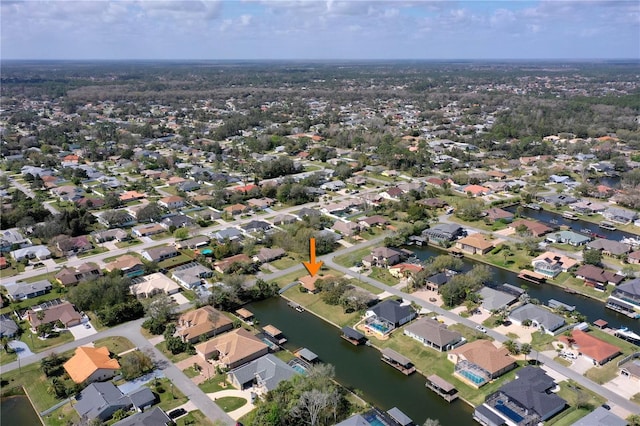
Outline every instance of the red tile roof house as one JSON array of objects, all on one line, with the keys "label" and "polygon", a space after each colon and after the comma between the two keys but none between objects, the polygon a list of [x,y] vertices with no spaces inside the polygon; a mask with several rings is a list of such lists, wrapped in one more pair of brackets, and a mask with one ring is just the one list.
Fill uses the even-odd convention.
[{"label": "red tile roof house", "polygon": [[412,276],[424,269],[422,266],[416,264],[402,263],[389,267],[389,271],[391,275],[397,278],[407,277]]},{"label": "red tile roof house", "polygon": [[171,196],[160,199],[157,204],[168,209],[175,209],[183,207],[185,204],[185,199],[179,196]]},{"label": "red tile roof house", "polygon": [[602,366],[616,357],[621,354],[621,350],[616,346],[602,340],[590,334],[580,330],[573,330],[570,337],[564,335],[559,337],[558,340],[568,346],[579,351],[581,355],[596,365]]},{"label": "red tile roof house", "polygon": [[504,210],[500,208],[494,208],[489,209],[485,211],[486,215],[485,217],[488,221],[492,223],[501,220],[505,222],[510,222],[514,219],[514,214],[508,211]]},{"label": "red tile roof house", "polygon": [[478,185],[467,185],[467,186],[463,188],[462,192],[466,194],[471,192],[471,195],[475,197],[489,194],[492,192],[489,188]]},{"label": "red tile roof house", "polygon": [[592,265],[583,265],[575,272],[576,278],[584,280],[586,285],[601,290],[605,290],[607,285],[618,285],[625,277],[617,274]]}]

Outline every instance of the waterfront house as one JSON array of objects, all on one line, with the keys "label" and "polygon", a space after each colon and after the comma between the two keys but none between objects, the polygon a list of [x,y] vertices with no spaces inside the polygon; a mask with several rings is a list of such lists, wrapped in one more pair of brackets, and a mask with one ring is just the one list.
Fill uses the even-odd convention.
[{"label": "waterfront house", "polygon": [[449,282],[453,275],[445,272],[440,272],[426,278],[425,285],[427,290],[435,291],[439,291],[440,287],[444,285]]},{"label": "waterfront house", "polygon": [[582,356],[595,365],[601,366],[618,356],[621,352],[620,348],[614,345],[597,338],[591,334],[578,329],[574,329],[569,336],[561,336],[557,339],[563,343],[566,347],[577,350]]},{"label": "waterfront house", "polygon": [[464,235],[464,231],[463,227],[457,224],[439,223],[430,228],[426,229],[422,231],[422,235],[428,238],[432,242],[439,243],[443,243],[453,241],[458,238]]},{"label": "waterfront house", "polygon": [[522,227],[526,227],[526,233],[534,237],[539,237],[554,230],[540,222],[532,220],[524,219],[520,219],[511,223],[508,227],[515,231]]},{"label": "waterfront house", "polygon": [[64,369],[72,380],[76,383],[90,383],[98,381],[103,381],[112,378],[121,367],[117,360],[110,357],[110,352],[106,346],[96,348],[85,346],[76,347],[75,353],[70,359],[63,364]]},{"label": "waterfront house", "polygon": [[239,328],[205,342],[199,344],[195,346],[195,350],[202,358],[206,360],[217,357],[218,361],[226,368],[233,369],[267,354],[269,350],[269,346],[261,340],[243,328]]},{"label": "waterfront house", "polygon": [[158,262],[178,256],[179,252],[173,247],[166,246],[157,247],[148,249],[141,252],[142,257],[149,261],[154,262]]},{"label": "waterfront house", "polygon": [[[399,250],[393,248],[385,247],[378,247],[371,250],[370,262],[370,266],[386,267],[394,265],[400,262],[405,256],[403,252]],[[365,259],[363,259],[364,264]]]},{"label": "waterfront house", "polygon": [[514,214],[508,211],[504,210],[500,208],[495,207],[489,209],[485,211],[485,219],[492,223],[499,221],[506,222],[510,222],[514,219]]},{"label": "waterfront house", "polygon": [[562,272],[566,272],[573,267],[578,264],[578,261],[567,256],[550,251],[543,253],[532,260],[531,264],[534,268],[534,272],[553,278]]},{"label": "waterfront house", "polygon": [[487,397],[484,404],[476,408],[474,416],[480,423],[489,426],[500,426],[506,424],[520,426],[540,424],[564,410],[567,405],[566,401],[551,391],[557,386],[552,377],[548,376],[543,369],[531,366],[526,366],[517,372],[515,380],[504,384],[495,392]]},{"label": "waterfront house", "polygon": [[486,238],[484,234],[480,233],[476,233],[456,241],[455,247],[467,253],[474,254],[484,255],[494,248],[494,246],[492,242]]},{"label": "waterfront house", "polygon": [[242,390],[253,387],[262,392],[267,392],[276,388],[280,382],[291,379],[294,376],[299,373],[292,367],[272,354],[266,354],[244,365],[231,370],[228,374],[229,381],[237,388]]},{"label": "waterfront house", "polygon": [[27,311],[26,316],[33,330],[37,330],[38,326],[46,324],[53,324],[54,326],[59,322],[66,328],[80,324],[82,320],[82,316],[76,309],[74,305],[68,302],[63,302],[59,303],[51,304],[44,308],[30,309]]},{"label": "waterfront house", "polygon": [[186,342],[194,343],[198,341],[202,338],[207,338],[227,331],[233,328],[233,322],[223,313],[208,305],[198,309],[184,313],[178,319],[178,328],[176,335]]},{"label": "waterfront house", "polygon": [[614,207],[610,207],[602,213],[603,217],[608,220],[618,223],[623,224],[628,224],[632,222],[636,217],[636,213],[633,211]]},{"label": "waterfront house", "polygon": [[569,231],[560,231],[552,234],[548,234],[545,239],[548,242],[553,243],[568,244],[576,247],[587,244],[591,239],[591,238],[575,232]]},{"label": "waterfront house", "polygon": [[586,246],[587,249],[592,249],[601,251],[602,253],[606,255],[615,257],[619,257],[630,252],[631,250],[631,245],[622,243],[622,242],[605,239],[600,238],[590,242]]},{"label": "waterfront house", "polygon": [[407,323],[416,317],[416,312],[410,304],[404,304],[400,301],[393,299],[388,299],[379,303],[365,312],[365,325],[377,333],[386,334]]},{"label": "waterfront house", "polygon": [[431,318],[424,317],[405,327],[404,334],[422,343],[424,346],[428,346],[441,352],[449,350],[464,342],[464,339],[461,334],[455,331],[448,330],[446,325],[439,322]]},{"label": "waterfront house", "polygon": [[624,276],[593,265],[586,264],[579,267],[575,272],[576,278],[583,280],[587,286],[602,290],[606,289],[606,285],[618,285],[624,280]]},{"label": "waterfront house", "polygon": [[519,297],[515,295],[489,287],[484,286],[478,292],[478,294],[481,298],[481,308],[487,312],[491,313],[505,309],[517,301]]},{"label": "waterfront house", "polygon": [[489,381],[499,377],[505,373],[516,367],[515,359],[510,356],[508,351],[505,347],[497,348],[491,341],[480,339],[465,344],[449,351],[446,358],[455,365],[454,370],[454,374],[466,382],[476,387],[480,387]]},{"label": "waterfront house", "polygon": [[[103,383],[92,383],[80,392],[76,399],[74,408],[81,418],[90,420],[97,419],[101,421],[105,421],[112,417],[115,412],[119,410],[127,411],[132,410],[141,413],[147,408],[151,406],[155,403],[156,398],[152,391],[147,387],[142,387],[128,394],[123,394],[123,392],[111,382]],[[151,424],[158,425],[169,424],[155,421],[163,418],[157,414],[152,417],[155,423],[141,423],[131,422],[125,423],[119,422],[115,424],[144,425]],[[161,409],[156,409],[158,410],[168,419]],[[138,417],[137,415],[126,418],[131,419]],[[149,413],[155,412],[157,410],[150,410]]]},{"label": "waterfront house", "polygon": [[561,194],[546,194],[538,197],[538,200],[549,204],[561,206],[571,204],[576,202],[577,200],[576,198],[569,195]]},{"label": "waterfront house", "polygon": [[410,263],[401,263],[395,265],[388,268],[390,274],[397,278],[405,278],[413,276],[419,272],[424,269],[422,265]]},{"label": "waterfront house", "polygon": [[157,294],[164,294],[169,295],[174,294],[180,291],[180,286],[162,273],[154,273],[149,275],[132,279],[132,283],[130,286],[130,293],[139,298],[149,298],[154,296]]},{"label": "waterfront house", "polygon": [[30,299],[47,293],[52,290],[52,284],[47,280],[39,280],[31,283],[23,282],[12,282],[4,284],[3,285],[7,291],[7,297],[13,301],[18,301]]},{"label": "waterfront house", "polygon": [[607,306],[611,308],[636,317],[640,316],[640,278],[637,278],[619,285],[612,292],[607,301]]},{"label": "waterfront house", "polygon": [[510,312],[508,317],[514,324],[521,325],[523,321],[527,320],[531,321],[532,326],[547,334],[554,335],[554,332],[564,326],[565,322],[564,318],[543,307],[529,303],[527,303],[517,308]]}]

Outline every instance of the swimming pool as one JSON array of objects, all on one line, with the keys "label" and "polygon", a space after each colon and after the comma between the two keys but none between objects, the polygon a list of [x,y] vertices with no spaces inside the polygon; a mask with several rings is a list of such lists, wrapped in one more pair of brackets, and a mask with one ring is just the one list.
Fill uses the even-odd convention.
[{"label": "swimming pool", "polygon": [[364,417],[367,422],[372,426],[388,426],[383,421],[378,418],[378,416],[372,413],[372,414],[367,415]]},{"label": "swimming pool", "polygon": [[504,414],[516,423],[522,422],[521,421],[525,418],[510,408],[506,406],[502,400],[498,400],[496,403],[495,407],[496,409]]},{"label": "swimming pool", "polygon": [[205,249],[200,252],[205,256],[210,255],[214,252],[213,251],[212,249]]},{"label": "swimming pool", "polygon": [[294,365],[290,366],[299,373],[306,375],[307,374],[307,370],[305,368],[298,364],[294,364]]},{"label": "swimming pool", "polygon": [[389,332],[389,328],[382,325],[383,324],[375,323],[371,323],[367,324],[368,327],[382,334],[385,334]]},{"label": "swimming pool", "polygon": [[473,383],[477,385],[479,385],[485,382],[486,380],[485,378],[478,375],[468,370],[459,370],[458,373]]}]

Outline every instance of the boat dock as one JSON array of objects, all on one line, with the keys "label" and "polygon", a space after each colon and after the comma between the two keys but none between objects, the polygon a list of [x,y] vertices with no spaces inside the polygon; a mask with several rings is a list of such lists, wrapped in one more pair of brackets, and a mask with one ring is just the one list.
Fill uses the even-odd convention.
[{"label": "boat dock", "polygon": [[437,375],[433,374],[427,378],[426,387],[430,389],[440,396],[448,402],[452,402],[454,400],[458,398],[458,391],[453,385]]},{"label": "boat dock", "polygon": [[569,312],[573,312],[574,311],[576,307],[573,305],[568,305],[564,303],[554,299],[549,299],[547,306],[553,309],[561,308]]},{"label": "boat dock", "polygon": [[382,355],[381,360],[395,368],[399,371],[406,375],[409,375],[416,371],[415,367],[410,360],[397,352],[393,350],[385,347],[382,351]]},{"label": "boat dock", "polygon": [[363,334],[356,330],[345,325],[342,329],[342,333],[341,337],[356,346],[367,342],[366,338]]},{"label": "boat dock", "polygon": [[524,269],[518,274],[518,278],[537,284],[541,284],[545,282],[547,278],[543,275],[529,270]]}]

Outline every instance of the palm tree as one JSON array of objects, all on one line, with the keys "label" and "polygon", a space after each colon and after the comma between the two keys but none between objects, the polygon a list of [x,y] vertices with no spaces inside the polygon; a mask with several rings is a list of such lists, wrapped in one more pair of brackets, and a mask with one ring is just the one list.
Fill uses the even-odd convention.
[{"label": "palm tree", "polygon": [[519,350],[518,343],[511,339],[504,342],[503,345],[508,350],[510,354],[514,355],[518,354]]},{"label": "palm tree", "polygon": [[527,360],[527,356],[531,353],[532,349],[532,346],[528,343],[523,343],[520,347],[520,353],[524,354],[525,356],[525,361]]}]

